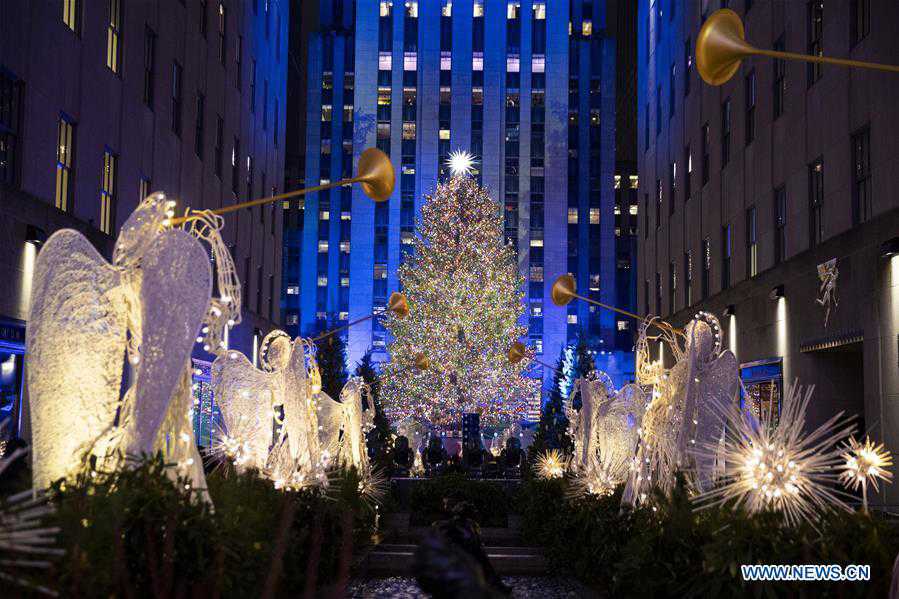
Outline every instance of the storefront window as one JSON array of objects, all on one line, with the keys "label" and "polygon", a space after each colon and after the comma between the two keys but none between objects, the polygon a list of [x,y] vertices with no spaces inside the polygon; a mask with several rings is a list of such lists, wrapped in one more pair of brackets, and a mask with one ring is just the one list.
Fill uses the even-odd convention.
[{"label": "storefront window", "polygon": [[213,387],[211,381],[211,363],[202,360],[192,359],[192,367],[193,423],[195,439],[200,448],[209,448],[216,437],[218,424],[221,420],[220,410],[214,400]]},{"label": "storefront window", "polygon": [[0,431],[0,439],[6,439],[16,437],[18,433],[21,410],[21,403],[23,379],[24,374],[25,332],[24,324],[0,320],[0,422],[8,421],[4,429]]},{"label": "storefront window", "polygon": [[757,420],[761,421],[771,415],[771,423],[776,426],[779,420],[782,404],[783,384],[782,359],[775,359],[758,361],[741,365],[741,377],[744,391],[741,391],[741,409],[748,412]]}]

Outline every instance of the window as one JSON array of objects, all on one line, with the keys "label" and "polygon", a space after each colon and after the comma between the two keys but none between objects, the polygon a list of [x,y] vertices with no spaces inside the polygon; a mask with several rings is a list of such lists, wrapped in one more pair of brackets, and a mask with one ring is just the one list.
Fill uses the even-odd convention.
[{"label": "window", "polygon": [[[254,161],[253,156],[248,154],[246,160],[246,195],[249,199],[253,197],[254,179]],[[261,222],[264,222],[264,210],[260,207],[259,215]],[[264,194],[264,187],[261,193]]]},{"label": "window", "polygon": [[590,207],[589,210],[589,224],[596,225],[600,223],[600,209],[597,207]]},{"label": "window", "polygon": [[730,287],[731,283],[732,249],[732,226],[729,224],[722,228],[722,290]]},{"label": "window", "polygon": [[62,4],[63,12],[62,18],[65,25],[72,31],[77,34],[80,34],[81,18],[81,0],[63,0]]},{"label": "window", "polygon": [[199,0],[199,14],[198,29],[200,33],[205,39],[207,35],[207,24],[208,4],[207,0]]},{"label": "window", "polygon": [[823,240],[824,234],[823,211],[823,158],[819,158],[809,165],[809,248],[814,247]]},{"label": "window", "polygon": [[643,212],[644,218],[644,239],[648,239],[649,233],[649,216],[648,193],[644,193],[644,208]]},{"label": "window", "polygon": [[255,114],[256,96],[256,89],[257,67],[257,61],[254,59],[251,60],[251,72],[250,77],[249,90],[250,112]]},{"label": "window", "polygon": [[226,65],[227,54],[226,31],[226,26],[227,18],[224,2],[219,2],[218,7],[218,24],[219,46],[219,58],[222,65]]},{"label": "window", "polygon": [[214,151],[214,169],[215,175],[221,179],[222,171],[223,148],[224,138],[224,123],[223,119],[220,115],[217,116],[215,144]]},{"label": "window", "polygon": [[279,103],[278,98],[275,98],[274,110],[273,131],[273,144],[277,149],[279,142]]},{"label": "window", "polygon": [[871,218],[873,209],[871,191],[870,129],[865,127],[852,136],[852,155],[853,165],[852,188],[853,212],[853,223],[858,224]]},{"label": "window", "polygon": [[661,315],[663,310],[662,305],[662,288],[661,275],[658,271],[655,274],[655,315]]},{"label": "window", "polygon": [[195,153],[198,158],[203,159],[203,143],[204,123],[205,101],[204,93],[198,92],[196,102],[196,113],[195,136]]},{"label": "window", "polygon": [[243,37],[238,35],[235,46],[235,87],[240,90],[242,83],[242,47]]},{"label": "window", "polygon": [[689,307],[692,303],[692,253],[689,251],[684,253],[683,260],[684,258],[684,283],[683,287],[684,295],[684,303],[685,307]]},{"label": "window", "polygon": [[656,135],[658,136],[661,132],[661,121],[662,117],[661,100],[661,86],[657,86],[656,93]]},{"label": "window", "polygon": [[675,99],[676,77],[676,66],[673,62],[670,68],[669,81],[669,119],[674,117],[675,110]]},{"label": "window", "polygon": [[756,82],[755,71],[753,70],[745,77],[745,133],[746,145],[749,145],[755,139],[755,118],[756,96]]},{"label": "window", "polygon": [[691,38],[686,38],[684,46],[684,94],[685,96],[689,95],[693,68],[692,42]]},{"label": "window", "polygon": [[[773,111],[774,119],[777,119],[784,112],[785,90],[785,76],[786,70],[785,65],[785,61],[776,59],[773,62],[774,83],[773,81]],[[784,35],[782,34],[774,43],[774,50],[782,52],[784,49]]]},{"label": "window", "polygon": [[114,73],[119,74],[121,51],[120,42],[121,30],[121,9],[120,0],[109,0],[109,14],[107,34],[106,66]]},{"label": "window", "polygon": [[708,183],[709,179],[710,165],[710,132],[708,123],[703,125],[701,132],[702,158],[702,182],[703,186]]},{"label": "window", "polygon": [[[808,12],[808,41],[807,54],[818,56],[823,56],[823,16],[824,4],[823,0],[811,0],[808,4],[807,8]],[[807,70],[808,86],[810,87],[822,77],[822,65],[819,63],[813,63],[809,62],[807,66]]]},{"label": "window", "polygon": [[868,35],[870,28],[870,0],[851,0],[851,41],[853,46]]},{"label": "window", "polygon": [[174,61],[172,71],[172,131],[179,137],[181,133],[182,92],[183,82],[182,83],[183,67],[176,61]]},{"label": "window", "polygon": [[675,312],[677,279],[676,270],[676,265],[674,261],[669,262],[668,281],[668,307],[669,313]]},{"label": "window", "polygon": [[701,289],[702,299],[706,299],[709,295],[710,291],[711,252],[711,245],[708,237],[702,240],[702,256]]},{"label": "window", "polygon": [[656,200],[655,223],[657,231],[661,226],[661,218],[663,198],[663,194],[662,183],[661,179],[656,179],[656,186],[657,196]]},{"label": "window", "polygon": [[150,195],[151,191],[152,185],[150,178],[145,176],[141,176],[139,180],[139,202],[143,200]]},{"label": "window", "polygon": [[57,159],[56,174],[55,207],[64,212],[72,212],[72,206],[74,183],[75,133],[75,122],[68,119],[65,115],[61,115],[58,128]]},{"label": "window", "polygon": [[689,201],[691,193],[691,179],[693,170],[692,165],[692,154],[690,146],[687,146],[684,151],[684,161],[686,166],[684,176],[684,202]]},{"label": "window", "polygon": [[155,52],[157,36],[155,32],[149,27],[145,27],[144,64],[144,84],[143,99],[144,103],[152,109],[153,105],[155,81]]},{"label": "window", "polygon": [[103,169],[101,176],[100,209],[100,230],[109,235],[114,234],[115,224],[116,184],[117,184],[117,156],[107,148],[104,152]]},{"label": "window", "polygon": [[786,243],[785,230],[786,232],[787,201],[785,187],[781,186],[774,190],[774,211],[775,219],[774,226],[775,230],[774,241],[774,265],[779,264],[785,260],[786,250]]},{"label": "window", "polygon": [[729,98],[723,102],[721,112],[722,125],[721,126],[721,135],[722,169],[729,163],[730,153],[731,125],[731,102]]},{"label": "window", "polygon": [[752,278],[758,274],[757,214],[755,205],[746,210],[746,258],[747,260],[746,273],[747,278]]},{"label": "window", "polygon": [[231,162],[232,172],[232,190],[235,194],[238,193],[239,178],[240,146],[240,140],[235,136],[233,142]]},{"label": "window", "polygon": [[23,83],[8,72],[0,71],[0,182],[12,186],[18,183],[18,162],[19,144],[18,146]]},{"label": "window", "polygon": [[675,210],[677,163],[672,161],[669,165],[668,181],[669,199],[669,216],[674,214]]},{"label": "window", "polygon": [[268,113],[268,109],[267,111],[268,103],[269,81],[266,78],[263,83],[263,88],[262,129],[267,131],[268,119],[267,115]]}]

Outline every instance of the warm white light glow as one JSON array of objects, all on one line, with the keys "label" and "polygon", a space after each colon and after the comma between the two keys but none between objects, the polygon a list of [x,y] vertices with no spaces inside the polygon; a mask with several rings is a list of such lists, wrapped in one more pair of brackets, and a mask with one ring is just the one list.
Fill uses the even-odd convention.
[{"label": "warm white light glow", "polygon": [[21,314],[29,314],[31,302],[33,276],[35,260],[37,253],[37,248],[32,242],[26,242],[23,249],[21,261],[22,269],[22,274],[20,290],[20,297],[19,306]]},{"label": "warm white light glow", "polygon": [[470,175],[476,162],[477,162],[472,154],[460,149],[458,149],[450,153],[446,163],[453,176],[457,176]]},{"label": "warm white light glow", "polygon": [[558,449],[550,449],[538,456],[536,466],[537,473],[542,478],[546,479],[561,478],[564,474],[567,465],[567,461]]}]

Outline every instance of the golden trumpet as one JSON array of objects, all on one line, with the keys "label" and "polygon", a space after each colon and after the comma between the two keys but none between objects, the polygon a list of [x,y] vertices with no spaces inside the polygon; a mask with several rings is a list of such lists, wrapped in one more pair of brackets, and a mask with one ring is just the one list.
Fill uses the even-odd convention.
[{"label": "golden trumpet", "polygon": [[732,9],[718,9],[704,23],[697,38],[695,51],[697,68],[703,80],[710,85],[719,86],[727,82],[738,70],[743,59],[748,56],[759,55],[780,59],[798,60],[803,61],[893,72],[899,72],[899,66],[861,61],[762,49],[757,48],[746,42],[743,24],[740,18]]},{"label": "golden trumpet", "polygon": [[515,341],[510,347],[507,354],[509,360],[512,364],[516,364],[526,357],[526,348],[524,344],[519,341]]},{"label": "golden trumpet", "polygon": [[[395,185],[395,172],[389,157],[377,148],[368,148],[361,155],[359,159],[357,176],[331,183],[284,193],[268,197],[255,199],[209,211],[214,214],[221,215],[242,209],[271,203],[306,194],[343,186],[359,183],[365,194],[376,202],[386,201],[392,193]],[[171,226],[177,226],[193,219],[192,215],[169,219],[165,224]]]},{"label": "golden trumpet", "polygon": [[[555,305],[560,307],[565,306],[576,298],[623,315],[642,321],[644,318],[632,312],[618,308],[578,294],[576,290],[576,282],[573,276],[569,274],[564,274],[559,276],[553,284],[551,291],[552,300]],[[662,321],[654,321],[655,325],[673,332],[677,332],[680,330]]]},{"label": "golden trumpet", "polygon": [[430,360],[424,353],[420,353],[415,356],[414,363],[415,368],[421,371],[428,370],[430,367]]},{"label": "golden trumpet", "polygon": [[[386,310],[392,313],[398,318],[402,319],[409,315],[410,310],[405,295],[399,292],[393,292],[388,299]],[[373,313],[355,320],[325,332],[312,339],[311,342],[316,342],[326,338],[342,330],[347,329],[354,325],[369,320],[378,314]]]}]

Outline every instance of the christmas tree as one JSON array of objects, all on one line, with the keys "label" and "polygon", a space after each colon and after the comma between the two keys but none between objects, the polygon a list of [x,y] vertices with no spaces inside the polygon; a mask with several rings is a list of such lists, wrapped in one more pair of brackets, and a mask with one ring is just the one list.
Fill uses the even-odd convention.
[{"label": "christmas tree", "polygon": [[[388,317],[385,324],[394,337],[389,347],[391,361],[384,371],[383,399],[385,410],[394,421],[408,416],[437,425],[458,423],[463,413],[480,413],[482,425],[500,424],[520,418],[525,413],[528,399],[539,391],[539,382],[524,376],[528,361],[511,364],[507,356],[509,345],[527,332],[519,323],[523,313],[522,293],[523,279],[519,274],[514,249],[503,240],[503,220],[500,206],[466,174],[458,174],[440,185],[422,208],[417,237],[413,241],[413,252],[399,270],[399,277],[411,309],[407,319]],[[422,352],[430,359],[430,369],[420,371],[411,366],[414,356]]]},{"label": "christmas tree", "polygon": [[345,343],[340,335],[331,335],[317,343],[316,360],[320,372],[323,391],[335,401],[339,401],[341,392],[348,379],[346,368],[346,356]]}]

